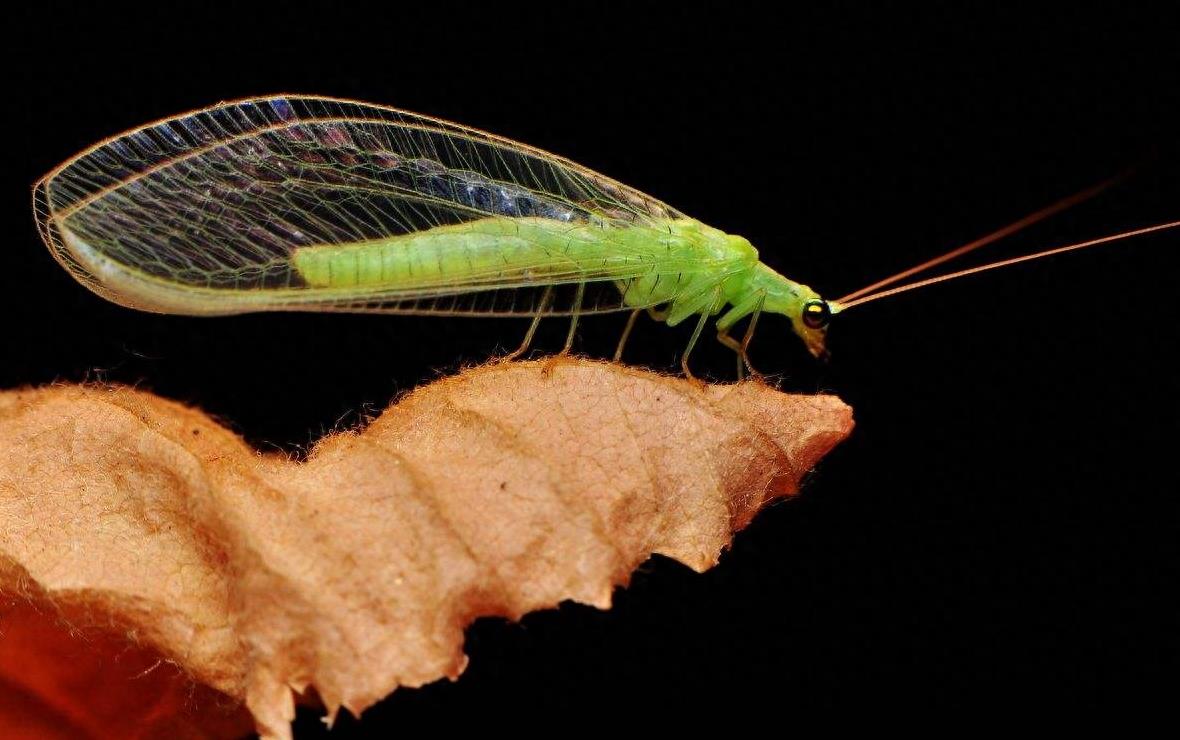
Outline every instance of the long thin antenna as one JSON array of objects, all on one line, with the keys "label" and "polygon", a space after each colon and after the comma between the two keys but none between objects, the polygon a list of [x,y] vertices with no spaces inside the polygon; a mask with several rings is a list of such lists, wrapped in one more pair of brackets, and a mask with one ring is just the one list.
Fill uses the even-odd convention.
[{"label": "long thin antenna", "polygon": [[854,299],[847,302],[842,299],[832,308],[836,311],[842,311],[857,305],[927,286],[982,272],[1075,250],[1174,228],[1180,227],[1180,220],[1125,232],[1101,238],[1000,261],[947,274],[930,278]]},{"label": "long thin antenna", "polygon": [[975,250],[1012,234],[1095,196],[1114,184],[1124,179],[1130,171],[1120,174],[1089,188],[1054,203],[1000,229],[937,257],[883,279],[838,299],[837,303],[846,305],[857,298]]}]

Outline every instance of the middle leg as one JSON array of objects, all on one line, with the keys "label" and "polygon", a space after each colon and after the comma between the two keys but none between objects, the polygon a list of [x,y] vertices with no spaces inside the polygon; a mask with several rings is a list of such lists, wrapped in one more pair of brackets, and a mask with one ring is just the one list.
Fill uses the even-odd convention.
[{"label": "middle leg", "polygon": [[622,354],[630,334],[632,331],[639,315],[644,310],[640,308],[632,311],[628,319],[623,332],[616,349],[615,353],[612,360],[617,363],[621,361]]},{"label": "middle leg", "polygon": [[585,292],[585,283],[577,283],[574,301],[570,311],[571,322],[565,343],[561,351],[547,360],[542,369],[543,375],[547,375],[564,359],[569,355],[575,339],[577,327]]},{"label": "middle leg", "polygon": [[702,294],[702,299],[692,302],[701,314],[687,346],[681,357],[681,369],[687,379],[696,385],[703,386],[704,382],[696,378],[692,373],[688,364],[689,357],[702,332],[705,325],[714,312],[716,306],[721,298],[721,284],[717,285],[706,293]]},{"label": "middle leg", "polygon": [[563,356],[569,354],[572,348],[575,338],[577,326],[580,315],[585,292],[585,283],[578,283],[576,287],[576,292],[574,301],[571,311],[571,321],[570,326],[565,343],[559,355]]}]

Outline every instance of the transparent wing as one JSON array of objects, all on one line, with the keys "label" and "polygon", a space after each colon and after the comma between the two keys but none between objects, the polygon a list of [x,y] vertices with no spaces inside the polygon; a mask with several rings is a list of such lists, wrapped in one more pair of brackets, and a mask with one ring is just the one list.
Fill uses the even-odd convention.
[{"label": "transparent wing", "polygon": [[[554,155],[480,131],[394,109],[321,97],[282,96],[228,103],[143,127],[98,144],[50,173],[34,189],[34,205],[41,234],[58,261],[86,286],[114,302],[148,310],[208,314],[278,309],[512,314],[533,312],[538,287],[598,282],[611,287],[581,311],[617,310],[628,282],[656,273],[727,269],[703,249],[699,260],[668,260],[661,243],[684,215],[643,194]],[[397,262],[388,279],[308,279],[294,257],[326,251],[348,253],[356,270],[412,250],[419,263],[425,250],[441,268],[429,276]],[[484,252],[473,256],[474,243],[489,227],[506,223],[527,224],[510,257],[496,263],[498,242],[482,240]],[[569,259],[557,241],[582,245],[579,259]]]}]

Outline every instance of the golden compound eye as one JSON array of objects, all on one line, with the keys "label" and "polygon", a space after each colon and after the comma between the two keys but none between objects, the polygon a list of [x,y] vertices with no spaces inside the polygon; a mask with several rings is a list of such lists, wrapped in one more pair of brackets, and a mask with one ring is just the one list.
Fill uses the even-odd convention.
[{"label": "golden compound eye", "polygon": [[802,321],[808,327],[814,329],[823,329],[828,323],[831,316],[830,308],[825,300],[811,300],[804,304],[802,312]]}]

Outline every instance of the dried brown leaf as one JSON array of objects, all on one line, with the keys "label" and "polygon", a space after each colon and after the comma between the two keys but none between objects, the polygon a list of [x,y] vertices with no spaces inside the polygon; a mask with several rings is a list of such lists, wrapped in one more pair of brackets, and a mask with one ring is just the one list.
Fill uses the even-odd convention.
[{"label": "dried brown leaf", "polygon": [[[241,731],[232,707],[243,702],[264,736],[288,737],[295,693],[313,687],[332,715],[342,706],[357,714],[399,686],[417,686],[464,671],[463,628],[480,615],[513,617],[570,599],[607,609],[613,589],[654,552],[672,557],[699,571],[713,566],[732,535],[770,501],[796,492],[801,476],[851,431],[851,410],[836,397],[785,395],[757,383],[707,387],[610,364],[570,360],[547,370],[543,363],[504,363],[478,368],[419,389],[391,407],[363,431],[334,434],[320,441],[304,463],[257,452],[199,411],[131,389],[70,386],[0,393],[0,636],[0,685],[38,699],[22,720],[13,701],[0,701],[0,722],[58,722],[61,735],[83,726],[92,734],[224,736]],[[125,680],[106,679],[100,699],[76,691],[86,647],[95,665],[122,669]],[[158,711],[135,715],[128,693]],[[167,662],[153,671],[153,655]]]}]

